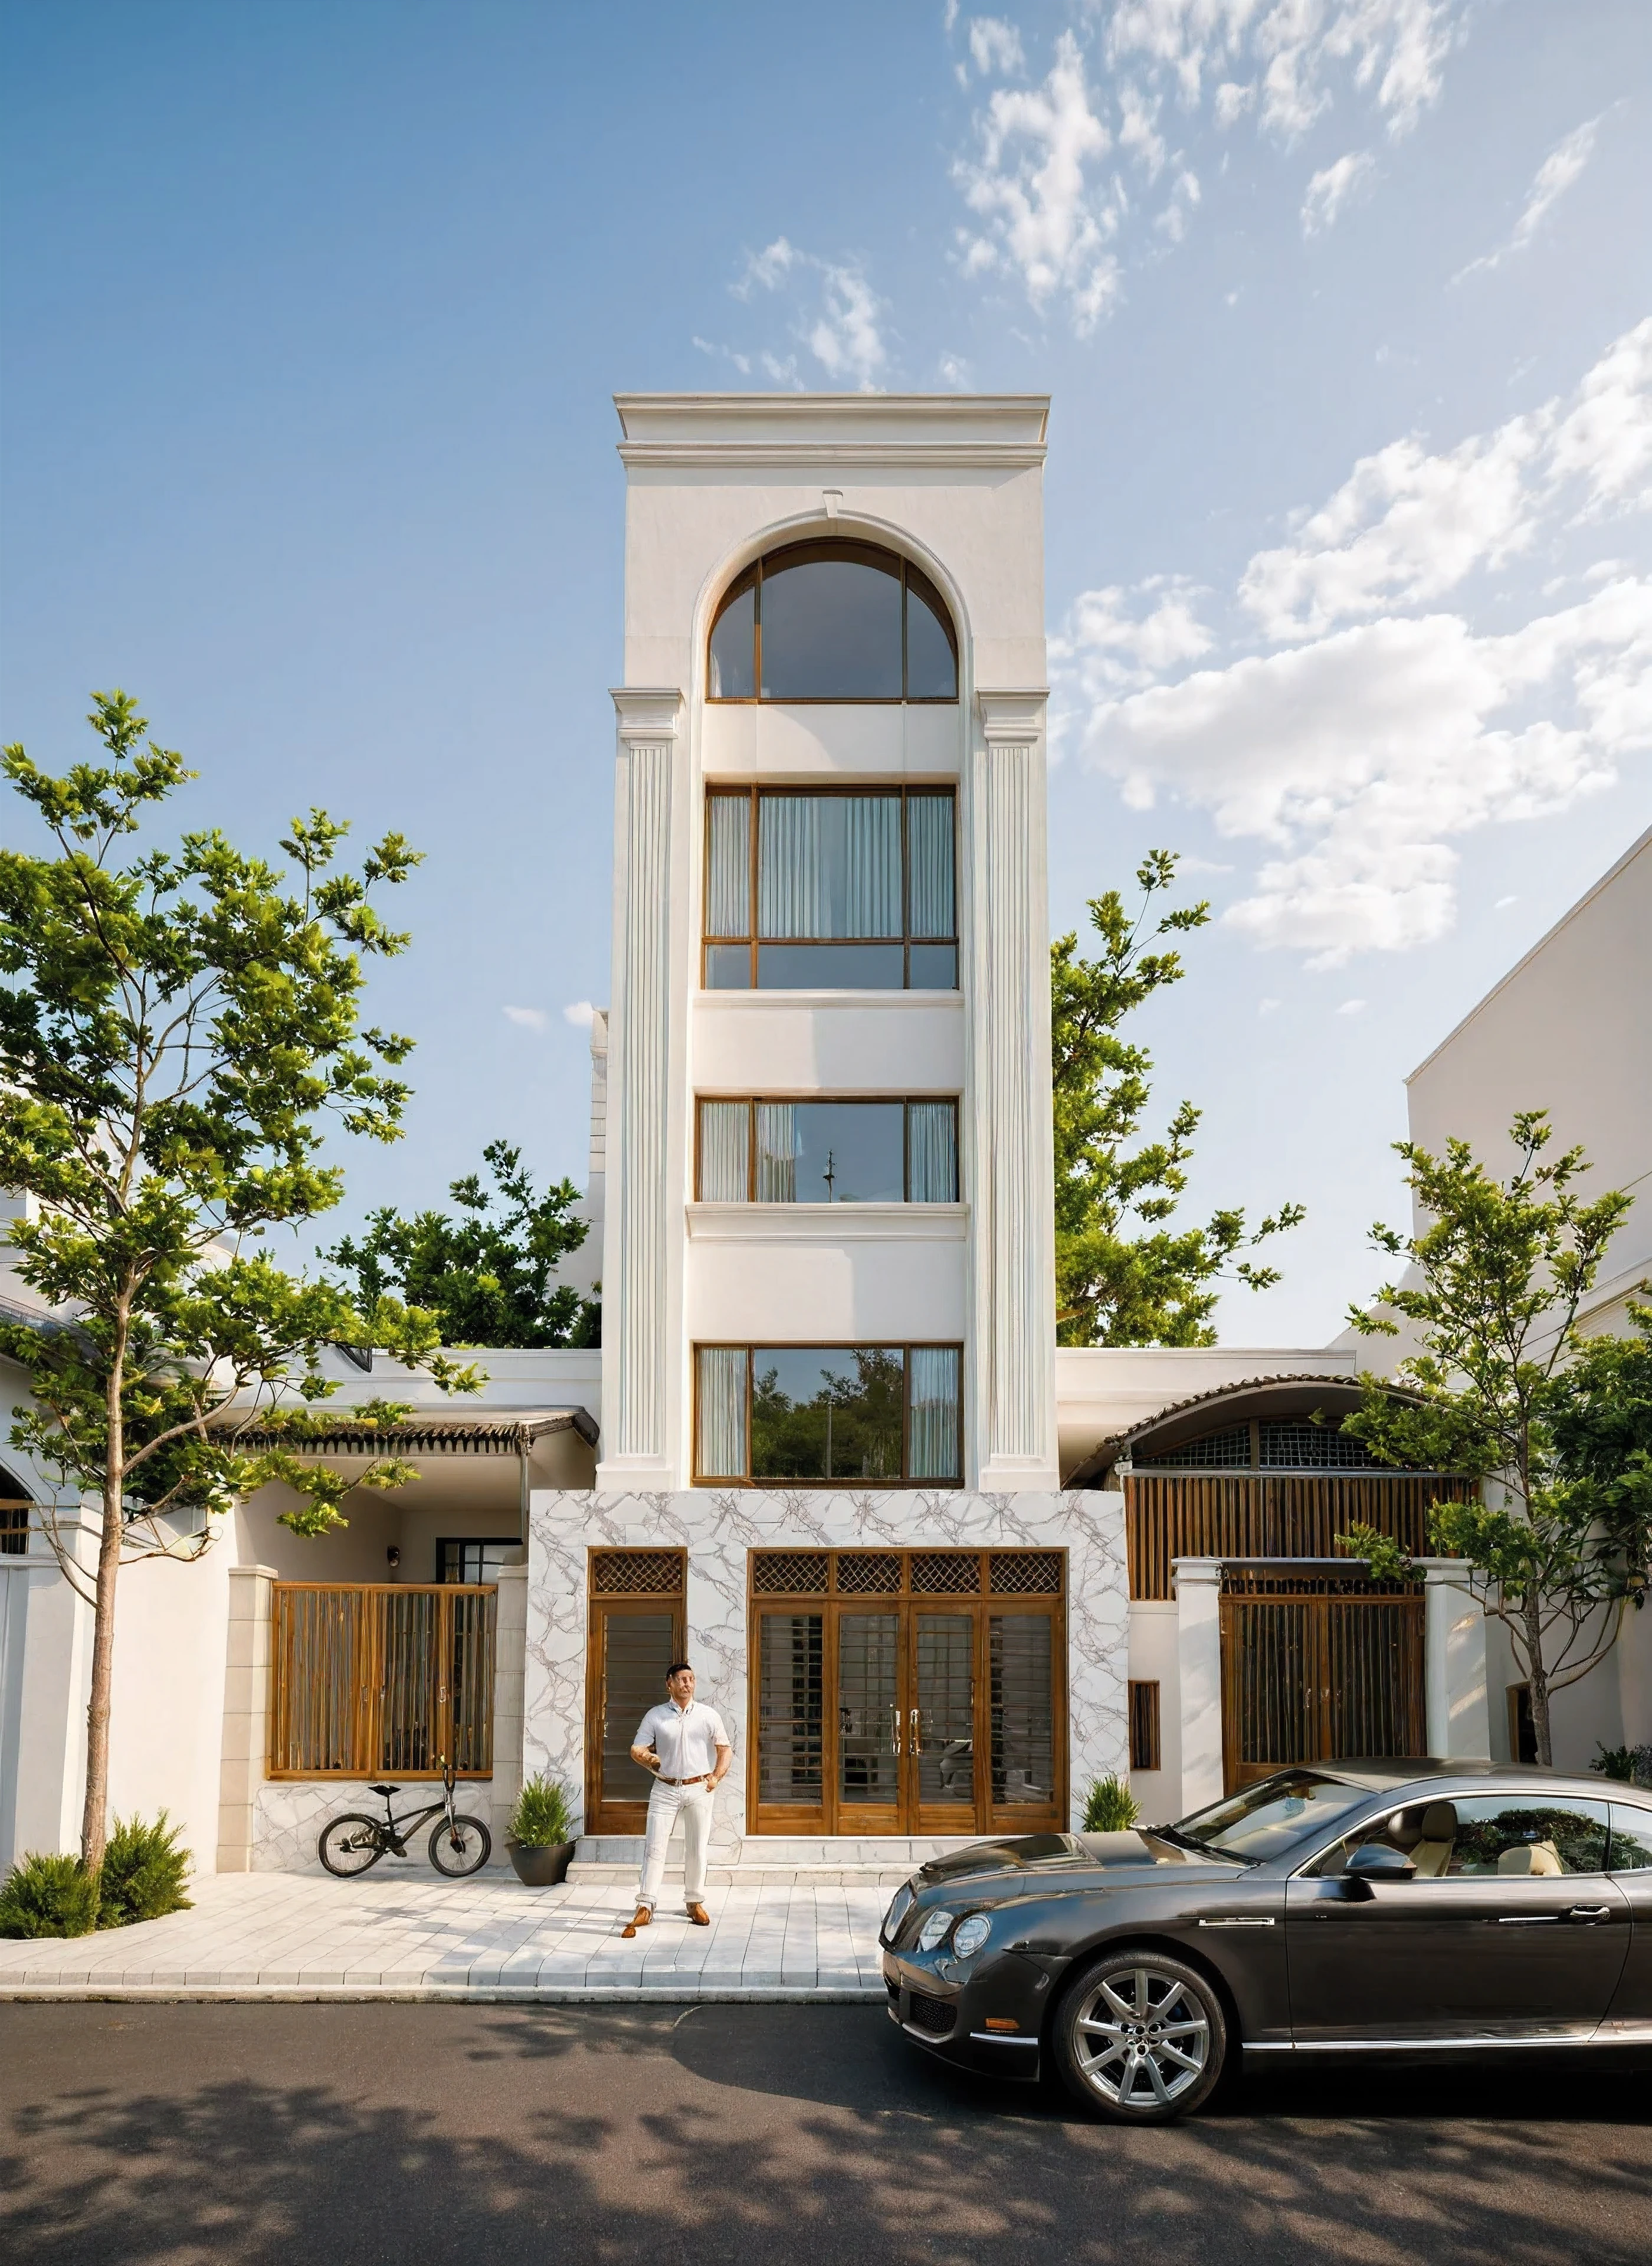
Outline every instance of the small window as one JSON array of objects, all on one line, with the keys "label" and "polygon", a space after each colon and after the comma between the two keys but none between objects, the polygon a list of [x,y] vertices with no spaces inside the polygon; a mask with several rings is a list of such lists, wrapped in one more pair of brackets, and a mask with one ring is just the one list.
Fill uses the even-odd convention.
[{"label": "small window", "polygon": [[961,1476],[961,1349],[955,1346],[701,1346],[696,1356],[696,1472],[704,1484],[819,1484],[889,1486],[924,1482],[957,1482]]},{"label": "small window", "polygon": [[1309,1869],[1326,1877],[1341,1874],[1353,1848],[1371,1843],[1394,1847],[1410,1858],[1418,1879],[1559,1877],[1602,1873],[1607,1864],[1608,1804],[1570,1795],[1546,1800],[1540,1791],[1417,1802],[1386,1816],[1336,1846]]},{"label": "small window", "polygon": [[523,1546],[518,1538],[441,1539],[436,1545],[436,1579],[442,1583],[487,1583],[495,1582],[501,1568],[523,1563]]},{"label": "small window", "polygon": [[801,703],[827,701],[956,702],[957,644],[947,609],[932,583],[909,560],[876,546],[842,540],[792,545],[753,564],[731,585],[715,617],[709,642],[707,687],[711,700]]},{"label": "small window", "polygon": [[786,1203],[957,1202],[957,1106],[954,1100],[702,1100],[698,1111],[698,1197],[700,1202]]},{"label": "small window", "polygon": [[1161,1768],[1160,1718],[1160,1686],[1159,1682],[1130,1680],[1128,1686],[1129,1737],[1129,1768],[1134,1772],[1157,1772]]},{"label": "small window", "polygon": [[706,989],[957,989],[954,797],[952,790],[803,791],[714,788],[706,797],[704,983]]},{"label": "small window", "polygon": [[1652,1871],[1652,1810],[1638,1806],[1613,1802],[1610,1804],[1610,1846],[1609,1868],[1612,1872]]},{"label": "small window", "polygon": [[1506,1703],[1510,1760],[1534,1765],[1538,1759],[1537,1738],[1529,1683],[1522,1682],[1506,1686]]}]

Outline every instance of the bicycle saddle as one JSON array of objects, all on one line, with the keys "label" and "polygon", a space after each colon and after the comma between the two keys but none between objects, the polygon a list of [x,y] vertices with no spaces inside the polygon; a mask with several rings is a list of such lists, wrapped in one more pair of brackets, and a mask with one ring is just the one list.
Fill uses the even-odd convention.
[{"label": "bicycle saddle", "polygon": [[371,1785],[368,1790],[372,1794],[387,1798],[394,1795],[399,1789],[398,1786],[384,1785]]}]

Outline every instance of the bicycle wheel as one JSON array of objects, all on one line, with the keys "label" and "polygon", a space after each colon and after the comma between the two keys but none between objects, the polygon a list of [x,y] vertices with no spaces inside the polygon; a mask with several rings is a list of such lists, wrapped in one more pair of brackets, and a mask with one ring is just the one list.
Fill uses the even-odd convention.
[{"label": "bicycle wheel", "polygon": [[435,1869],[450,1878],[465,1877],[480,1869],[487,1862],[492,1848],[490,1830],[483,1822],[473,1816],[457,1814],[450,1824],[445,1816],[433,1828],[428,1843],[428,1855]]},{"label": "bicycle wheel", "polygon": [[371,1868],[385,1852],[382,1823],[362,1814],[346,1814],[328,1821],[319,1837],[318,1855],[323,1867],[335,1876],[347,1878],[361,1875]]}]

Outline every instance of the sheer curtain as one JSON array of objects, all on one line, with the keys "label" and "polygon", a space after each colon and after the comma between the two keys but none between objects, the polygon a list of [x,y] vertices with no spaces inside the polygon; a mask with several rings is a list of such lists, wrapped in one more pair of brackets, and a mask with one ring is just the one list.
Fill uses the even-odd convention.
[{"label": "sheer curtain", "polygon": [[842,916],[837,933],[846,938],[899,938],[903,932],[902,917],[900,800],[896,795],[836,797],[842,814]]},{"label": "sheer curtain", "polygon": [[760,798],[758,881],[759,935],[768,938],[815,938],[828,934],[822,853],[822,797],[766,794]]},{"label": "sheer curtain", "polygon": [[914,1347],[909,1351],[909,1476],[913,1479],[957,1480],[959,1476],[959,1402],[960,1353],[957,1348]]},{"label": "sheer curtain", "polygon": [[913,936],[951,939],[955,934],[954,868],[954,798],[949,794],[923,793],[908,797],[907,815],[910,894],[910,932]]},{"label": "sheer curtain", "polygon": [[908,1200],[913,1202],[955,1202],[958,1199],[955,1104],[946,1102],[912,1102],[908,1107]]},{"label": "sheer curtain", "polygon": [[702,1101],[699,1117],[699,1200],[703,1202],[746,1202],[749,1196],[749,1160],[750,1104],[743,1102]]},{"label": "sheer curtain", "polygon": [[757,1103],[757,1201],[763,1202],[794,1202],[796,1199],[796,1166],[797,1144],[794,1106],[790,1103]]},{"label": "sheer curtain", "polygon": [[750,934],[750,798],[746,795],[715,794],[708,798],[708,870],[706,896],[706,934],[740,939]]},{"label": "sheer curtain", "polygon": [[764,938],[837,939],[898,938],[902,935],[901,806],[898,795],[772,795],[761,797],[759,839],[759,934]]},{"label": "sheer curtain", "polygon": [[701,1347],[698,1353],[698,1470],[703,1478],[744,1478],[747,1469],[747,1349],[736,1347]]}]

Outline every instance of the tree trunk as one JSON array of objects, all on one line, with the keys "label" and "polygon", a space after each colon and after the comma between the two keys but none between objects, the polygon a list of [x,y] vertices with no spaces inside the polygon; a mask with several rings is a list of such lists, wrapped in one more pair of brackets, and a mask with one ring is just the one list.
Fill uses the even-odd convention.
[{"label": "tree trunk", "polygon": [[81,1842],[83,1864],[88,1871],[100,1871],[107,1835],[109,1744],[116,1590],[123,1538],[124,1472],[123,1386],[127,1319],[124,1300],[118,1316],[106,1397],[107,1434],[100,1538],[96,1579],[84,1795]]},{"label": "tree trunk", "polygon": [[1522,1615],[1524,1626],[1529,1689],[1538,1763],[1544,1767],[1553,1767],[1548,1680],[1543,1656],[1540,1599],[1534,1592],[1523,1602]]}]

